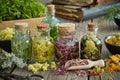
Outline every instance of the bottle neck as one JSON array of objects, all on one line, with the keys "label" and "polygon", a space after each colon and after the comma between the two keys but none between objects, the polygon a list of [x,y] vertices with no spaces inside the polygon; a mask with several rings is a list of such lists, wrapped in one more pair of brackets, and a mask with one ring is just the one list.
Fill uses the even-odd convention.
[{"label": "bottle neck", "polygon": [[48,37],[49,35],[49,30],[45,31],[40,31],[42,30],[37,29],[37,36],[40,37]]},{"label": "bottle neck", "polygon": [[87,36],[89,39],[95,40],[97,35],[98,28],[93,28],[95,29],[88,29]]},{"label": "bottle neck", "polygon": [[18,29],[20,28],[15,28],[15,32],[16,34],[20,34],[29,35],[30,34],[29,27],[24,27],[26,28],[22,28]]},{"label": "bottle neck", "polygon": [[55,10],[51,10],[51,11],[47,9],[46,12],[47,12],[47,16],[51,17],[55,17]]}]

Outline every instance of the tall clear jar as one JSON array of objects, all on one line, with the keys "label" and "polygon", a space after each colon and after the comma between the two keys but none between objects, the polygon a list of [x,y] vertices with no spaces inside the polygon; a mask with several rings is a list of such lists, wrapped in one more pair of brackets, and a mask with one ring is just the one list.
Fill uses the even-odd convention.
[{"label": "tall clear jar", "polygon": [[95,25],[97,24],[92,22],[88,24],[87,29],[87,34],[82,37],[80,45],[81,51],[80,50],[81,56],[81,58],[84,59],[97,60],[101,58],[101,54],[102,44],[101,40],[98,38],[97,33],[98,27]]},{"label": "tall clear jar", "polygon": [[59,21],[55,16],[55,6],[53,5],[47,5],[46,13],[47,15],[45,19],[43,19],[42,23],[48,23],[50,26],[50,35],[53,39],[55,41],[59,40],[58,39],[58,27]]},{"label": "tall clear jar", "polygon": [[55,50],[54,45],[52,37],[49,36],[49,24],[45,23],[47,24],[43,23],[45,24],[42,23],[38,25],[37,26],[37,35],[33,38],[32,43],[34,58],[35,62],[41,62],[39,63],[49,62],[53,60],[55,55],[54,56]]},{"label": "tall clear jar", "polygon": [[22,58],[24,61],[24,62],[28,62],[31,61],[32,57],[32,42],[31,44],[32,38],[31,40],[29,28],[27,23],[21,22],[18,23],[15,23],[15,28],[14,26],[15,32],[15,33],[11,41],[12,52],[18,57]]},{"label": "tall clear jar", "polygon": [[55,44],[55,52],[57,60],[60,65],[64,65],[66,62],[67,61],[72,59],[76,59],[79,58],[79,41],[74,37],[75,25],[76,24],[70,23],[61,23],[60,25],[59,23],[58,29],[59,35],[59,39]]}]

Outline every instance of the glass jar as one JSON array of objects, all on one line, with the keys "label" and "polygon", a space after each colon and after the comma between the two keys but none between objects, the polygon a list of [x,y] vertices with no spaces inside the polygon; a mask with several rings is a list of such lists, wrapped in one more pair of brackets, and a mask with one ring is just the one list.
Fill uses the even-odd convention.
[{"label": "glass jar", "polygon": [[32,46],[30,34],[28,24],[23,22],[19,22],[21,23],[15,23],[15,33],[11,41],[12,52],[18,57],[22,58],[25,62],[31,61],[32,55]]},{"label": "glass jar", "polygon": [[53,42],[53,40],[49,35],[49,24],[45,23],[47,24],[42,24],[42,23],[38,25],[37,26],[37,34],[33,39],[32,43],[33,49],[34,58],[35,62],[41,62],[39,63],[48,62],[52,60],[53,60],[55,55],[54,54],[55,50]]},{"label": "glass jar", "polygon": [[53,5],[47,5],[46,15],[47,13],[47,15],[45,19],[43,19],[42,23],[48,23],[50,26],[50,35],[53,39],[55,41],[59,40],[58,39],[58,27],[59,21],[55,16],[55,6]]},{"label": "glass jar", "polygon": [[58,61],[60,64],[60,65],[64,65],[66,62],[67,61],[72,59],[76,59],[79,58],[79,41],[78,40],[74,38],[73,34],[75,30],[75,24],[71,23],[63,23],[59,24],[58,30],[60,39],[59,37],[59,39],[55,44],[55,49],[56,57]]},{"label": "glass jar", "polygon": [[97,60],[101,58],[101,54],[102,44],[101,40],[98,38],[96,34],[97,34],[98,26],[97,28],[96,23],[89,23],[87,27],[88,30],[86,31],[88,31],[87,34],[82,37],[80,45],[81,51],[80,50],[81,56],[82,59],[86,59]]}]

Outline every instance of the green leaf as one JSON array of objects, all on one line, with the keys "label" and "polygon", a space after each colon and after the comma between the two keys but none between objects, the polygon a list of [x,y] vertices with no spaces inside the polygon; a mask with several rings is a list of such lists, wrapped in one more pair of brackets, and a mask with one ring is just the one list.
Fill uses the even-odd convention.
[{"label": "green leaf", "polygon": [[116,15],[120,14],[120,10],[118,6],[114,5],[109,8],[103,10],[108,13],[107,14],[105,17],[105,19],[114,20],[115,16],[118,16]]},{"label": "green leaf", "polygon": [[19,19],[32,18],[42,16],[44,13],[45,15],[45,6],[37,0],[0,0],[0,5],[3,5],[1,6],[0,7],[0,12],[1,18],[0,16],[0,21],[9,20],[15,19]]}]

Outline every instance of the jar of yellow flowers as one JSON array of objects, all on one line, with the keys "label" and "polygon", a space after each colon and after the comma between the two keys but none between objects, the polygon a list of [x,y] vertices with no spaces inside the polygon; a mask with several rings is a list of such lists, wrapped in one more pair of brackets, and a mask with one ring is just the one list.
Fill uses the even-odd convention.
[{"label": "jar of yellow flowers", "polygon": [[80,45],[81,51],[81,57],[82,59],[86,59],[97,60],[101,58],[101,53],[102,45],[101,40],[97,37],[96,32],[97,34],[98,26],[97,28],[96,23],[89,23],[87,27],[88,31],[87,29],[87,34],[82,37]]},{"label": "jar of yellow flowers", "polygon": [[49,35],[49,24],[45,23],[40,23],[42,24],[37,25],[37,35],[33,38],[32,42],[33,50],[34,58],[35,62],[41,62],[39,63],[47,62],[52,61],[50,60],[54,59],[54,50],[55,52],[54,47],[53,40]]}]

